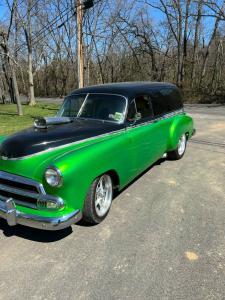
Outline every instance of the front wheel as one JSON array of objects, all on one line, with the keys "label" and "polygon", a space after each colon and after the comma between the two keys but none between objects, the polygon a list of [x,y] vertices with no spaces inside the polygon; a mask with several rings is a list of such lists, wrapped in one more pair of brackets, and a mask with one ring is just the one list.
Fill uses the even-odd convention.
[{"label": "front wheel", "polygon": [[113,193],[113,185],[111,177],[107,174],[105,174],[95,179],[90,188],[87,195],[84,206],[83,215],[83,219],[88,222],[93,224],[97,224],[104,220],[108,213],[110,209],[112,203]]},{"label": "front wheel", "polygon": [[187,138],[186,134],[182,134],[179,140],[177,148],[174,151],[168,152],[168,158],[174,160],[178,160],[182,158],[186,150]]}]

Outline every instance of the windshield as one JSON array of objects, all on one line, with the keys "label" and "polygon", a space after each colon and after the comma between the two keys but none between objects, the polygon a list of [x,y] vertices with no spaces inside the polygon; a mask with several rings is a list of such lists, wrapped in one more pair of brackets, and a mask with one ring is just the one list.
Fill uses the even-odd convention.
[{"label": "windshield", "polygon": [[124,121],[125,116],[126,104],[126,99],[123,97],[118,95],[94,94],[79,94],[66,97],[64,102],[58,114],[58,116],[62,117],[81,118],[95,119],[108,121],[120,123]]}]

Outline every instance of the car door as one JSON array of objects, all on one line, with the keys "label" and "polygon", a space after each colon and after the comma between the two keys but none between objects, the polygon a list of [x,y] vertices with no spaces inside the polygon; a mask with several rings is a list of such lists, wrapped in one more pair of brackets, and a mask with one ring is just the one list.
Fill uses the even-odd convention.
[{"label": "car door", "polygon": [[161,129],[160,122],[154,118],[150,97],[149,95],[138,95],[131,103],[128,111],[127,122],[127,133],[130,139],[131,163],[132,172],[134,176],[140,173],[163,155],[164,148],[162,147],[162,143],[158,141],[161,139]]}]

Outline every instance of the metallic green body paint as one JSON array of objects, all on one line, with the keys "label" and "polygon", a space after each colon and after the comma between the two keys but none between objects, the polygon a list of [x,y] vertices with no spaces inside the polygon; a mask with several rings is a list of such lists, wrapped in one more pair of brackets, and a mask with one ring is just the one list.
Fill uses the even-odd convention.
[{"label": "metallic green body paint", "polygon": [[[87,192],[91,184],[95,178],[104,173],[111,171],[116,172],[119,178],[119,189],[125,187],[130,181],[156,161],[161,158],[164,153],[176,149],[179,138],[183,133],[187,133],[190,139],[193,132],[193,122],[192,118],[183,113],[159,120],[144,124],[133,126],[129,126],[125,129],[111,134],[98,137],[92,139],[58,148],[53,149],[47,152],[39,153],[27,158],[15,160],[4,160],[0,158],[0,170],[33,179],[43,184],[47,193],[61,197],[65,202],[65,208],[58,211],[44,211],[18,206],[17,209],[22,212],[42,216],[55,217],[59,217],[78,209],[82,211]],[[44,175],[45,170],[49,165],[57,167],[63,175],[63,186],[56,188],[52,188],[45,182]],[[0,137],[0,141],[5,137]]]}]

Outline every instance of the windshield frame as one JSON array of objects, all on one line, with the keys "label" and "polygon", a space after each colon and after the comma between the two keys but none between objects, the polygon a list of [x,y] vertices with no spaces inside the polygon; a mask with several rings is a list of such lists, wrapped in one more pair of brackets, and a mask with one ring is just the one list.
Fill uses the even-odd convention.
[{"label": "windshield frame", "polygon": [[[82,95],[86,95],[86,96],[82,105],[81,106],[77,116],[76,117],[69,117],[72,119],[82,119],[95,120],[117,124],[123,124],[125,123],[128,110],[128,98],[123,95],[119,94],[109,93],[103,93],[91,92],[89,93],[73,93],[67,96],[64,100],[57,114],[57,116],[61,117],[60,116],[59,114],[65,102],[67,97],[77,96]],[[120,122],[108,120],[94,118],[90,118],[80,117],[78,116],[81,112],[81,110],[87,100],[89,95],[100,95],[117,96],[122,97],[126,102],[123,115],[124,116],[122,120]]]}]

